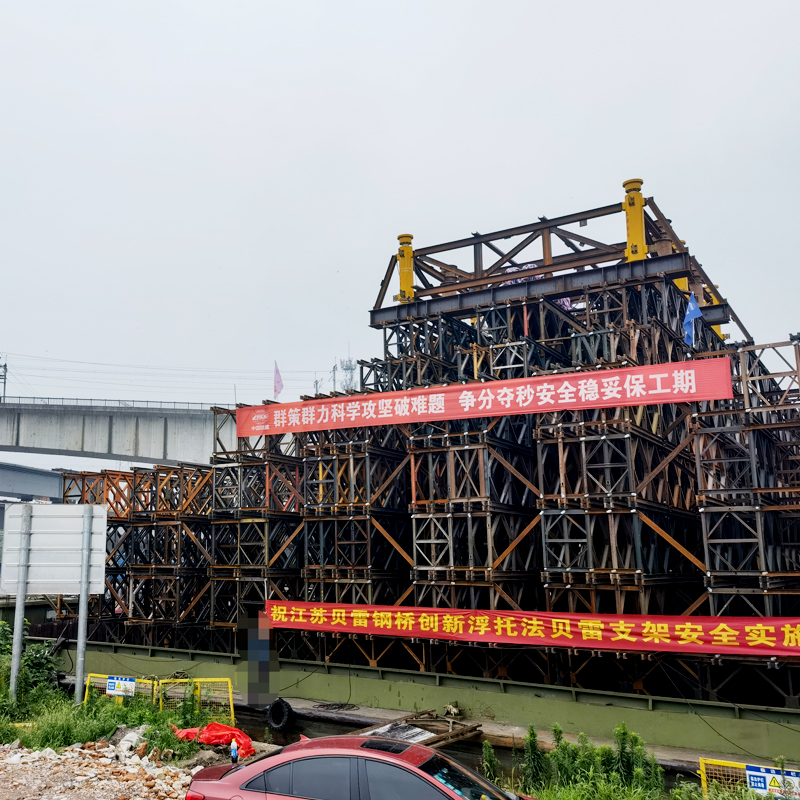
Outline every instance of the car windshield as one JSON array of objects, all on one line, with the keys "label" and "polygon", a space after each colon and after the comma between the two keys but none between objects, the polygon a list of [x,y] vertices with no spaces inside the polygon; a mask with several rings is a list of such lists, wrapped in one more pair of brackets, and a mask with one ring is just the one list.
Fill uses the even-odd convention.
[{"label": "car windshield", "polygon": [[437,753],[418,768],[468,800],[508,800],[508,796],[492,784],[472,771]]}]

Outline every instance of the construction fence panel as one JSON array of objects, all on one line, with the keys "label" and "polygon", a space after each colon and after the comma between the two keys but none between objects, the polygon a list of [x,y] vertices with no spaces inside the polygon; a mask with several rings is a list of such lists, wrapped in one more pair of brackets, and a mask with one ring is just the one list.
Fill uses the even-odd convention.
[{"label": "construction fence panel", "polygon": [[159,708],[167,710],[174,710],[191,698],[198,709],[207,713],[212,719],[229,721],[232,725],[234,721],[232,686],[230,679],[204,679],[173,679],[160,681],[158,686]]},{"label": "construction fence panel", "polygon": [[84,696],[84,703],[87,702],[91,694],[95,696],[100,695],[105,696],[107,693],[108,682],[111,677],[120,677],[131,680],[135,680],[134,696],[144,696],[151,702],[155,702],[158,682],[153,680],[140,678],[133,678],[133,676],[113,676],[105,674],[91,673],[87,675]]},{"label": "construction fence panel", "polygon": [[735,790],[741,786],[747,786],[746,764],[737,762],[699,758],[699,773],[704,797],[708,797],[709,787],[715,783],[725,790]]}]

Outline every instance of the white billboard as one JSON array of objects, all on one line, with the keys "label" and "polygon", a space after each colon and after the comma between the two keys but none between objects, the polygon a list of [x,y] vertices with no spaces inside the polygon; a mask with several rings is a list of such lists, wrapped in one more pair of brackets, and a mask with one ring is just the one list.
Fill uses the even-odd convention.
[{"label": "white billboard", "polygon": [[[81,555],[83,522],[83,506],[66,504],[33,505],[32,511],[27,594],[80,594]],[[22,504],[8,504],[5,513],[5,531],[0,568],[0,594],[16,596],[22,514]],[[104,590],[105,552],[107,508],[104,504],[92,507],[92,531],[90,561],[89,594],[102,594]]]}]

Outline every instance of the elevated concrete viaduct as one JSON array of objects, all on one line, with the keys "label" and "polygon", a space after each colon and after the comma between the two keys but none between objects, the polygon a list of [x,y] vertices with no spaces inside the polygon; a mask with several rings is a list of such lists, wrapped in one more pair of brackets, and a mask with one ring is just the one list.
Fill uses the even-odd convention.
[{"label": "elevated concrete viaduct", "polygon": [[[0,451],[11,451],[100,458],[171,465],[183,462],[207,463],[214,448],[214,416],[210,407],[199,404],[141,403],[126,403],[122,401],[59,400],[44,398],[7,398],[6,402],[0,404]],[[226,446],[235,451],[236,443],[232,432],[228,432]]]}]

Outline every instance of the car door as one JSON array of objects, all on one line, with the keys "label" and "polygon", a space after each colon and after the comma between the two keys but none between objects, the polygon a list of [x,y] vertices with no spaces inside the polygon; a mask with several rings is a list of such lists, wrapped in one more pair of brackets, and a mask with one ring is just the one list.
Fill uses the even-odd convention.
[{"label": "car door", "polygon": [[[318,756],[300,758],[263,772],[264,788],[267,800],[289,800],[294,797],[303,800],[358,800],[357,759],[345,756]],[[247,800],[243,794],[243,800]]]},{"label": "car door", "polygon": [[451,800],[450,796],[427,779],[401,766],[373,759],[359,758],[360,800]]}]

